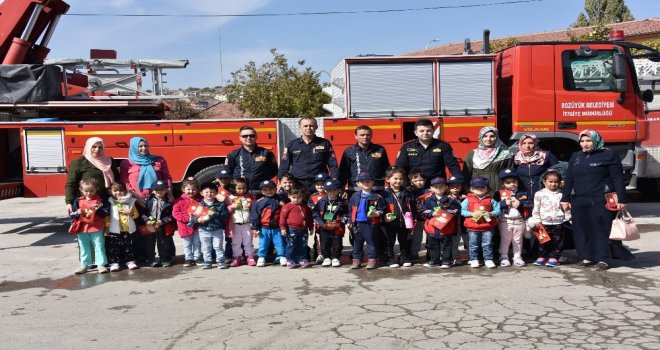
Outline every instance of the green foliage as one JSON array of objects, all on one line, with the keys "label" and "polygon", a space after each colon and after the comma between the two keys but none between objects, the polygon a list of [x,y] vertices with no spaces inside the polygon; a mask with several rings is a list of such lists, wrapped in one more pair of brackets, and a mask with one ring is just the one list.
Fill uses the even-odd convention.
[{"label": "green foliage", "polygon": [[[653,40],[648,40],[641,42],[641,44],[660,52],[660,39],[651,39]],[[645,50],[633,49],[632,48],[631,53],[634,55],[648,54],[649,52]]]},{"label": "green foliage", "polygon": [[310,67],[304,67],[305,60],[298,61],[296,66],[290,66],[284,54],[277,53],[276,49],[270,49],[273,60],[258,67],[255,62],[251,61],[238,71],[232,73],[232,82],[224,88],[229,102],[234,103],[243,111],[249,111],[252,116],[262,118],[315,116],[320,116],[324,114],[322,103],[329,103],[330,97],[322,93],[322,87],[319,81],[320,73],[314,72]]},{"label": "green foliage", "polygon": [[491,52],[493,52],[494,53],[505,49],[516,45],[520,42],[517,38],[506,38],[508,39],[497,40],[492,42],[491,45]]},{"label": "green foliage", "polygon": [[580,36],[576,35],[569,29],[567,33],[569,37],[570,41],[576,42],[583,41],[600,41],[607,40],[612,29],[602,23],[595,26],[592,30],[585,34]]},{"label": "green foliage", "polygon": [[633,15],[625,4],[625,0],[585,0],[585,6],[584,6],[586,14],[582,11],[578,16],[576,22],[571,26],[575,28],[579,27],[596,26],[611,23],[616,23],[634,20]]}]

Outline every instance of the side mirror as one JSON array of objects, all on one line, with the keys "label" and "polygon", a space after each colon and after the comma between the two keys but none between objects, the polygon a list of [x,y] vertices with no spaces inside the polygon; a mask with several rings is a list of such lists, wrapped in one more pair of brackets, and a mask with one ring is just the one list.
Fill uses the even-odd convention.
[{"label": "side mirror", "polygon": [[625,79],[627,76],[627,69],[626,58],[624,54],[619,53],[615,53],[613,56],[613,74],[614,78],[621,79]]},{"label": "side mirror", "polygon": [[654,97],[653,91],[649,89],[648,89],[644,91],[643,91],[641,96],[643,101],[649,103],[653,101]]},{"label": "side mirror", "polygon": [[627,81],[625,78],[621,78],[619,79],[615,79],[615,85],[616,91],[623,93],[627,91]]}]

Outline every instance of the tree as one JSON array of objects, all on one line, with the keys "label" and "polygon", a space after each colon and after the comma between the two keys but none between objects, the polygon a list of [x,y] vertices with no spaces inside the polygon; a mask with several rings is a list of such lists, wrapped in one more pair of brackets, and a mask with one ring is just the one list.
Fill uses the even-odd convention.
[{"label": "tree", "polygon": [[572,27],[582,27],[602,25],[610,23],[616,23],[634,20],[633,15],[625,4],[625,0],[585,0],[585,13],[581,12]]},{"label": "tree", "polygon": [[508,39],[504,39],[493,41],[491,44],[491,52],[497,52],[516,45],[520,42],[517,38],[506,38]]},{"label": "tree", "polygon": [[322,103],[329,103],[330,97],[322,92],[322,86],[319,81],[320,73],[314,72],[310,67],[303,67],[306,61],[302,60],[297,62],[297,66],[290,66],[286,57],[274,48],[270,50],[273,60],[258,67],[255,62],[251,61],[238,71],[231,73],[233,81],[224,88],[229,102],[237,104],[241,112],[249,111],[252,116],[269,118],[280,117],[320,116],[324,114]]}]

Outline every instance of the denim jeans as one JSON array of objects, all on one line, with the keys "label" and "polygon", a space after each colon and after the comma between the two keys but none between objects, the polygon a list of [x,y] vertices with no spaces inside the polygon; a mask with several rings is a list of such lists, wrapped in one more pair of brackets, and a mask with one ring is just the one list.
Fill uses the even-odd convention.
[{"label": "denim jeans", "polygon": [[366,242],[367,248],[367,255],[369,259],[377,259],[376,236],[378,234],[383,234],[380,225],[375,225],[368,222],[354,222],[354,240],[352,256],[353,259],[362,260],[364,255],[364,245]]},{"label": "denim jeans", "polygon": [[107,258],[105,248],[105,238],[102,230],[96,232],[82,233],[78,233],[76,236],[80,250],[80,263],[83,268],[92,264],[92,249],[94,252],[95,264],[99,266],[107,264]]},{"label": "denim jeans", "polygon": [[182,237],[183,241],[184,253],[186,261],[199,260],[201,257],[200,240],[198,231],[194,231],[193,235]]},{"label": "denim jeans", "polygon": [[307,255],[306,251],[308,231],[306,230],[300,230],[290,227],[287,231],[286,241],[287,247],[287,252],[286,257],[289,262],[299,263],[304,260],[307,260]]},{"label": "denim jeans", "polygon": [[222,229],[207,230],[200,227],[198,231],[202,249],[204,261],[204,265],[210,265],[213,261],[213,251],[215,251],[217,263],[220,264],[224,264],[225,260],[223,245],[224,245],[223,233]]},{"label": "denim jeans", "polygon": [[479,260],[479,247],[481,246],[484,260],[493,260],[493,250],[492,243],[493,231],[487,231],[477,232],[468,230],[469,240],[469,252],[470,260]]},{"label": "denim jeans", "polygon": [[259,244],[258,255],[260,258],[264,258],[267,256],[269,247],[272,241],[277,251],[278,257],[286,257],[286,246],[284,240],[284,238],[281,234],[279,227],[269,228],[261,227],[261,236],[259,240]]}]

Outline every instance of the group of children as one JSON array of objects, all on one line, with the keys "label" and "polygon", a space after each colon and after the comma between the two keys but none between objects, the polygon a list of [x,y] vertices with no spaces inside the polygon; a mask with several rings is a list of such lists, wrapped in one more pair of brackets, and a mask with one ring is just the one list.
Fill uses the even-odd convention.
[{"label": "group of children", "polygon": [[[346,193],[338,180],[318,174],[314,185],[316,192],[310,195],[289,174],[281,177],[279,190],[272,180],[259,182],[260,196],[251,195],[245,178],[232,179],[222,166],[216,174],[216,182],[200,184],[192,177],[181,183],[181,196],[172,203],[168,199],[169,187],[160,180],[154,184],[149,198],[140,206],[122,184],[114,183],[110,188],[111,198],[104,200],[98,196],[98,183],[91,178],[80,181],[80,197],[74,201],[71,232],[78,235],[81,267],[75,273],[84,273],[92,263],[91,255],[95,255],[99,273],[107,273],[106,245],[111,271],[118,271],[123,263],[129,269],[137,269],[136,246],[145,247],[145,262],[153,267],[171,266],[174,255],[173,235],[176,230],[183,241],[185,268],[201,264],[203,269],[237,267],[244,263],[249,266],[263,267],[274,246],[276,253],[274,263],[291,268],[310,266],[310,258],[324,267],[340,267],[344,233],[349,231],[352,247],[352,269],[362,268],[366,243],[366,268],[412,266],[418,259],[423,234],[427,236],[427,267],[449,268],[464,262],[458,257],[461,240],[469,253],[469,266],[476,268],[483,264],[490,269],[496,267],[493,243],[497,227],[499,231],[499,266],[510,267],[509,248],[513,250],[513,266],[525,266],[522,256],[523,235],[526,230],[534,231],[539,240],[539,256],[534,265],[558,266],[563,247],[563,223],[571,217],[561,209],[560,173],[549,170],[543,177],[544,188],[532,198],[519,188],[519,180],[511,168],[499,173],[503,188],[491,192],[487,178],[475,177],[466,184],[459,177],[436,177],[428,181],[421,172],[414,171],[407,176],[402,169],[390,168],[385,177],[388,187],[377,193],[373,191],[374,175],[364,172],[357,175],[358,192]],[[398,240],[400,253],[398,259],[393,248]],[[314,244],[309,250],[308,237],[313,235]],[[252,242],[257,236],[259,240],[257,252]]]}]

